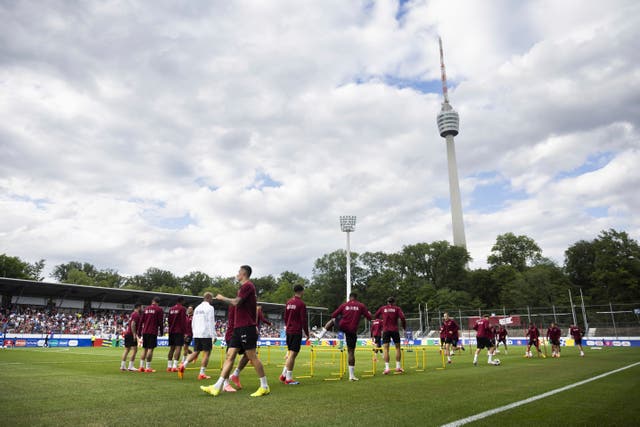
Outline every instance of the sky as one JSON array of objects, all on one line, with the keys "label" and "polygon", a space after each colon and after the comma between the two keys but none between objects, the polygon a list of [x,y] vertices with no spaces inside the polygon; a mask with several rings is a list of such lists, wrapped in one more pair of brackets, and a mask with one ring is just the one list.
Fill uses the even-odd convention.
[{"label": "sky", "polygon": [[636,1],[374,1],[312,0],[148,2],[128,1],[2,1],[0,9],[0,252],[32,262],[45,258],[48,272],[56,265],[75,260],[134,276],[153,266],[182,275],[198,270],[214,276],[233,276],[240,264],[251,264],[257,277],[289,270],[310,278],[316,258],[346,246],[338,216],[357,215],[356,231],[350,235],[352,252],[398,252],[404,245],[452,239],[446,147],[437,130],[436,117],[442,102],[437,37],[442,36],[451,105],[460,113],[460,133],[455,140],[470,268],[483,268],[498,235],[508,232],[533,238],[547,257],[562,265],[565,250],[576,241],[594,239],[601,230],[613,228],[640,239],[640,4]]}]

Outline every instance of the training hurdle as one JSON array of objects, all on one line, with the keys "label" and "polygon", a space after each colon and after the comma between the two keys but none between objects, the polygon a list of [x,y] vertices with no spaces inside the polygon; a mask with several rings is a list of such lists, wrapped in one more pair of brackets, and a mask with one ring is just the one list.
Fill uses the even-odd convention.
[{"label": "training hurdle", "polygon": [[323,353],[327,353],[331,355],[331,362],[324,362],[328,365],[334,366],[337,358],[338,360],[338,372],[331,372],[332,377],[324,378],[325,381],[330,381],[341,380],[344,376],[346,372],[347,358],[345,349],[330,347],[325,348],[319,347],[311,346],[311,376],[313,376],[315,372],[314,368],[317,361],[318,354]]},{"label": "training hurdle", "polygon": [[410,366],[411,369],[415,369],[418,372],[424,372],[426,368],[427,358],[427,348],[423,347],[414,347],[410,349],[415,354],[415,365]]}]

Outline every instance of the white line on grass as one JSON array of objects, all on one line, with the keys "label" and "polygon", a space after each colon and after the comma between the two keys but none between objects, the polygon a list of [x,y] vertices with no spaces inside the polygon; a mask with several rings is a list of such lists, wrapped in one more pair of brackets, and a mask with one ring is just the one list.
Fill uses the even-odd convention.
[{"label": "white line on grass", "polygon": [[601,374],[597,376],[550,391],[545,393],[522,400],[503,406],[493,409],[465,418],[444,425],[441,427],[456,427],[488,417],[496,414],[505,411],[533,402],[570,389],[591,382],[636,366],[640,365],[640,361],[630,365],[611,371]]}]

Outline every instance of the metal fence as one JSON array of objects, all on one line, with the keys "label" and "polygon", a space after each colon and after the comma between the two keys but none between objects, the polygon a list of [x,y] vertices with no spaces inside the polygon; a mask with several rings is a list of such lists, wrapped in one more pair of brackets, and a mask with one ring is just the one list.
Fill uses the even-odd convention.
[{"label": "metal fence", "polygon": [[516,316],[520,318],[520,326],[509,327],[510,335],[515,336],[524,333],[530,323],[535,323],[544,332],[551,323],[555,323],[562,329],[568,329],[570,325],[576,324],[586,331],[586,336],[596,336],[619,337],[640,336],[640,302],[635,303],[610,303],[606,305],[553,305],[549,307],[524,307],[512,308],[504,307],[488,309],[464,309],[456,307],[442,307],[436,308],[422,307],[419,313],[407,313],[407,328],[413,331],[415,337],[426,336],[437,336],[445,312],[455,319],[466,336],[472,322],[480,316],[487,314],[500,317]]}]

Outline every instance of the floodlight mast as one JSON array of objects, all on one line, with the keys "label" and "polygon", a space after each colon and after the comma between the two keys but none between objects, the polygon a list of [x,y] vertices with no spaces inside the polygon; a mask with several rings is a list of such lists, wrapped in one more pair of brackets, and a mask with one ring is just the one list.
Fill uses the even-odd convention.
[{"label": "floodlight mast", "polygon": [[346,299],[347,302],[351,293],[351,280],[350,257],[350,233],[355,231],[356,220],[356,216],[340,216],[340,223],[342,232],[346,232]]}]

